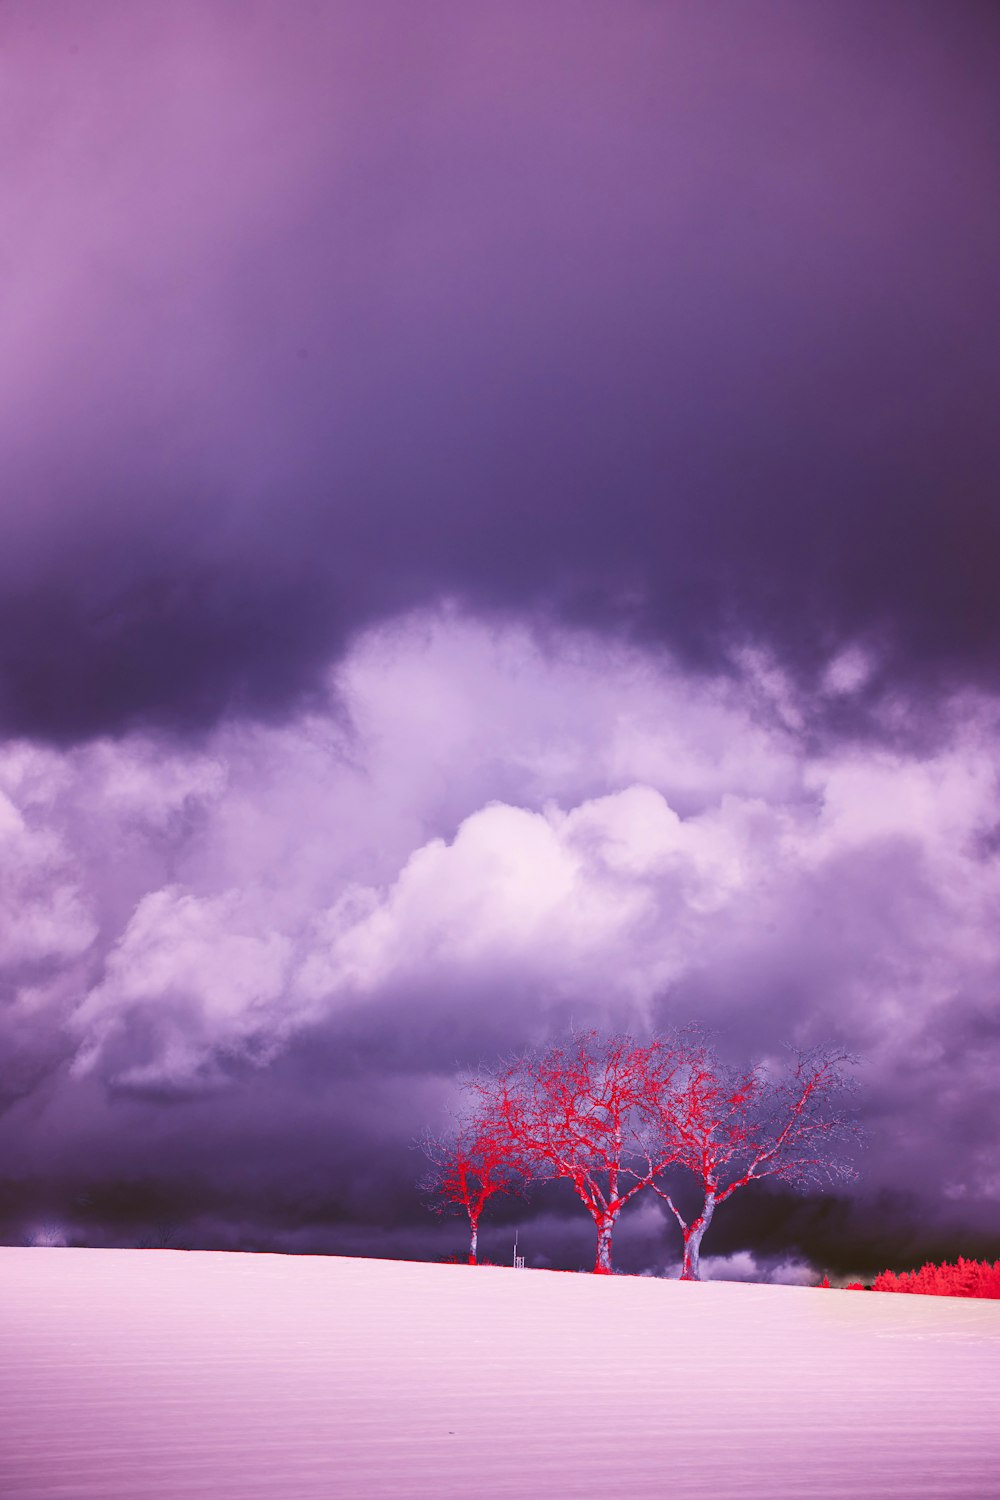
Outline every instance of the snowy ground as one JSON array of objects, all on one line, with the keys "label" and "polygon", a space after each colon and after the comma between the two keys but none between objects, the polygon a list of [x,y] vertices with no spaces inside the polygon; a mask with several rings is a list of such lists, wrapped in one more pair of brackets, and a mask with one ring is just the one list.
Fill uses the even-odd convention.
[{"label": "snowy ground", "polygon": [[724,1283],[699,1284],[374,1260],[175,1252],[1,1248],[0,1493],[6,1500],[53,1497],[251,1500],[360,1500],[463,1497],[568,1500],[707,1497],[741,1500],[1000,1497],[1000,1303]]}]

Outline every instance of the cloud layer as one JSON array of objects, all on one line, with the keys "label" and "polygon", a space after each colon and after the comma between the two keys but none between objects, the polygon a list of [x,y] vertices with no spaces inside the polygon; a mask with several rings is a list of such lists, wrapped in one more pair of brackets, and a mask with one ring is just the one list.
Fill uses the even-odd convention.
[{"label": "cloud layer", "polygon": [[[980,695],[954,699],[945,742],[925,752],[878,749],[865,742],[820,753],[778,721],[761,697],[759,669],[742,680],[696,678],[661,657],[579,633],[541,637],[450,613],[412,616],[369,634],[328,679],[328,706],[278,727],[225,726],[196,751],[138,736],[61,751],[11,743],[0,760],[5,813],[4,951],[8,1160],[31,1132],[43,1176],[48,1153],[107,1150],[111,1121],[94,1090],[105,1090],[140,1123],[129,1170],[137,1171],[164,1101],[176,1101],[171,1147],[149,1145],[159,1173],[195,1134],[219,1128],[220,1176],[241,1110],[264,1090],[275,1134],[256,1160],[274,1171],[297,1136],[295,1097],[311,1099],[320,1135],[334,1116],[346,1155],[384,1163],[387,1183],[398,1182],[407,1135],[444,1107],[456,1067],[559,1032],[572,1019],[644,1030],[679,1020],[704,1020],[734,1056],[773,1054],[783,1042],[841,1041],[863,1054],[861,1107],[872,1133],[861,1192],[905,1191],[976,1226],[998,1194],[990,1153],[995,1121],[998,852],[1000,809],[992,748],[1000,705]],[[387,1117],[370,1101],[390,1089]]]}]

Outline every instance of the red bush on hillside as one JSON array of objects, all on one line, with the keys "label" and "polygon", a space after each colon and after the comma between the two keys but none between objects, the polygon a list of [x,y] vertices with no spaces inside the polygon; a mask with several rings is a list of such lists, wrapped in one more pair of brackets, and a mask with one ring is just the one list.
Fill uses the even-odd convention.
[{"label": "red bush on hillside", "polygon": [[877,1276],[872,1286],[873,1291],[1000,1299],[1000,1260],[992,1264],[960,1258],[956,1264],[926,1264],[917,1271],[898,1274],[886,1270]]}]

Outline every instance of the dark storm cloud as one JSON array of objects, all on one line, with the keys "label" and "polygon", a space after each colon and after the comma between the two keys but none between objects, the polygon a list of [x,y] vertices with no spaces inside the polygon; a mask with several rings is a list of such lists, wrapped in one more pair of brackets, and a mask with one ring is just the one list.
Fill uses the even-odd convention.
[{"label": "dark storm cloud", "polygon": [[280,715],[315,689],[323,666],[369,621],[435,597],[636,631],[710,667],[755,638],[808,680],[852,641],[875,653],[869,697],[896,681],[997,680],[1000,615],[992,568],[998,537],[998,161],[1000,29],[993,8],[866,4],[338,6],[116,4],[0,8],[5,87],[2,175],[7,351],[2,376],[5,497],[0,577],[0,713],[5,731],[70,740],[143,722],[189,730],[230,714]]}]

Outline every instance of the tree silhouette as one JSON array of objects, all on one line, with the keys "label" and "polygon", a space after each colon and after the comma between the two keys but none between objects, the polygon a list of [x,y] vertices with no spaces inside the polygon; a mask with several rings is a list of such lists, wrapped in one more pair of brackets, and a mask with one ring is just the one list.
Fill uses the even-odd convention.
[{"label": "tree silhouette", "polygon": [[450,1135],[440,1136],[424,1133],[417,1143],[431,1164],[419,1181],[418,1187],[429,1195],[433,1212],[464,1212],[469,1219],[470,1231],[469,1264],[477,1264],[479,1221],[486,1202],[494,1195],[515,1190],[519,1179],[516,1163],[504,1143],[478,1121],[468,1121],[456,1126]]},{"label": "tree silhouette", "polygon": [[672,1086],[658,1095],[662,1133],[676,1144],[672,1162],[696,1187],[700,1205],[697,1214],[686,1218],[675,1201],[675,1194],[653,1180],[652,1187],[667,1204],[679,1226],[683,1237],[682,1279],[699,1280],[701,1245],[719,1206],[752,1181],[773,1178],[797,1188],[853,1179],[857,1175],[843,1149],[861,1133],[843,1108],[844,1096],[857,1085],[843,1069],[858,1060],[836,1047],[792,1054],[795,1063],[772,1077],[762,1066],[741,1072],[724,1065],[709,1048],[689,1057],[689,1067],[675,1076]]},{"label": "tree silhouette", "polygon": [[529,1180],[567,1180],[592,1217],[597,1233],[595,1273],[612,1272],[612,1234],[625,1205],[674,1159],[680,1142],[664,1128],[657,1102],[671,1094],[689,1061],[683,1039],[660,1037],[642,1046],[626,1033],[606,1037],[594,1029],[575,1033],[568,1043],[528,1052],[492,1068],[485,1068],[466,1082],[477,1118],[487,1123],[491,1138]]}]

